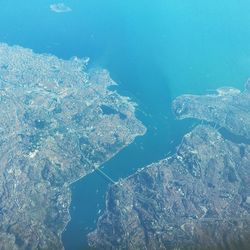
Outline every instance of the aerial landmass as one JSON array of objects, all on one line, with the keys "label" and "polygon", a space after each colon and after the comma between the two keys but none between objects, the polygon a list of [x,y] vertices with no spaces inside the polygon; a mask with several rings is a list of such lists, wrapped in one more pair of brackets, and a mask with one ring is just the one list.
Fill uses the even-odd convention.
[{"label": "aerial landmass", "polygon": [[178,119],[193,118],[202,121],[187,134],[183,138],[174,155],[139,170],[134,174],[110,187],[106,197],[106,209],[97,222],[97,229],[88,235],[89,245],[97,249],[199,249],[249,249],[250,243],[250,153],[250,82],[246,83],[244,92],[233,88],[222,88],[211,94],[202,96],[190,95],[184,95],[175,99],[173,103],[173,110]]},{"label": "aerial landmass", "polygon": [[243,137],[250,140],[250,94],[249,81],[246,85],[245,91],[241,91],[237,89],[229,87],[220,88],[214,93],[202,96],[186,95],[181,96],[175,99],[173,103],[173,109],[175,114],[178,119],[193,118],[208,122],[215,124],[220,127],[225,128],[229,132]]},{"label": "aerial landmass", "polygon": [[106,70],[97,70],[87,71],[87,59],[73,58],[69,60],[62,60],[54,56],[45,54],[36,54],[31,50],[16,46],[10,46],[0,43],[0,50],[0,191],[0,249],[63,249],[61,235],[70,219],[69,208],[71,199],[70,184],[92,172],[134,140],[136,136],[143,135],[146,129],[135,116],[136,104],[127,97],[121,96],[110,86],[117,85],[112,80]]}]

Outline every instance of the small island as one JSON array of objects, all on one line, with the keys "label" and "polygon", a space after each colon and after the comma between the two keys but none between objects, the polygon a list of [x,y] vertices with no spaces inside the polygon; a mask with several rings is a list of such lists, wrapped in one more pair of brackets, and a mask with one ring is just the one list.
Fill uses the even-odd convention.
[{"label": "small island", "polygon": [[51,11],[58,13],[61,13],[70,12],[73,10],[68,6],[67,6],[63,3],[58,3],[56,4],[51,4],[50,7]]}]

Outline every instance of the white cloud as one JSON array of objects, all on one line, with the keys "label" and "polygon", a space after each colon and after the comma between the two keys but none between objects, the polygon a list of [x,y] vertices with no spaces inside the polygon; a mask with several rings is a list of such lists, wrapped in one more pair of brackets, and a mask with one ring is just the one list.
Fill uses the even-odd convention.
[{"label": "white cloud", "polygon": [[69,6],[67,6],[63,3],[54,3],[56,4],[51,4],[50,7],[51,11],[58,13],[61,13],[73,11],[72,10]]}]

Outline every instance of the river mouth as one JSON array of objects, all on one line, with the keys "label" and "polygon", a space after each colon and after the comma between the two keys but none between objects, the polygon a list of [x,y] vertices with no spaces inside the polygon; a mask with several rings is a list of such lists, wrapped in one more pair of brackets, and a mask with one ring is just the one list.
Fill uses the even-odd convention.
[{"label": "river mouth", "polygon": [[[240,136],[237,136],[222,128],[219,128],[214,124],[196,119],[176,120],[171,111],[171,105],[167,110],[165,116],[161,114],[154,114],[150,115],[142,110],[141,106],[138,107],[137,117],[147,128],[147,133],[143,136],[137,137],[134,142],[127,146],[111,159],[100,167],[102,171],[115,181],[133,174],[139,169],[153,163],[163,159],[174,154],[184,135],[192,130],[193,127],[199,124],[205,124],[217,128],[223,137],[225,139],[233,142],[239,144],[243,143],[250,144],[250,140]],[[103,211],[105,207],[105,196],[112,182],[103,176],[100,172],[96,171],[71,185],[72,197],[72,201],[70,209],[71,220],[67,226],[62,238],[66,250],[74,249],[78,250],[83,249],[92,249],[88,246],[87,235],[96,228],[97,219]]]},{"label": "river mouth", "polygon": [[[172,116],[171,121],[168,117],[167,121],[161,116],[145,116],[142,112],[138,112],[137,117],[147,128],[147,133],[143,136],[135,138],[135,141],[126,147],[101,167],[102,171],[115,181],[128,176],[134,173],[139,169],[164,158],[168,155],[175,153],[175,149],[181,141],[183,135],[191,130],[194,125],[194,121],[178,121]],[[70,209],[71,220],[63,233],[62,239],[66,250],[74,249],[78,250],[83,249],[89,249],[87,241],[87,234],[95,229],[98,216],[102,213],[105,207],[105,197],[109,187],[112,183],[99,172],[95,171],[79,180],[71,185],[72,199]],[[178,135],[175,133],[173,128],[178,128]]]}]

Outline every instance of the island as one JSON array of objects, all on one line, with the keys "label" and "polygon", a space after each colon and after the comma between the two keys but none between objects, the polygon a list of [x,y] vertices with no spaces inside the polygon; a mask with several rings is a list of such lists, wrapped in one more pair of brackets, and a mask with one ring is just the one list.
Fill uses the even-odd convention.
[{"label": "island", "polygon": [[146,129],[140,121],[135,117],[136,105],[130,98],[119,95],[115,89],[116,84],[110,77],[108,71],[102,69],[88,70],[87,65],[88,59],[80,59],[75,57],[69,60],[62,60],[52,55],[44,54],[38,54],[29,49],[0,43],[0,187],[0,249],[63,249],[61,235],[70,219],[69,210],[71,199],[70,184],[80,179],[95,170],[129,144],[138,136],[145,133]]},{"label": "island", "polygon": [[105,210],[98,220],[96,229],[88,235],[89,245],[95,249],[143,249],[147,250],[170,249],[249,249],[250,243],[250,111],[250,84],[248,80],[244,91],[228,87],[222,88],[211,94],[201,96],[197,95],[184,95],[176,98],[173,102],[173,111],[178,119],[190,118],[200,122],[183,137],[182,141],[172,156],[138,170],[137,172],[125,179],[121,179],[118,183],[110,186],[106,196],[106,206]]},{"label": "island", "polygon": [[70,12],[73,10],[68,6],[67,6],[63,3],[57,3],[55,4],[51,4],[50,7],[51,11],[58,13],[61,13]]}]

